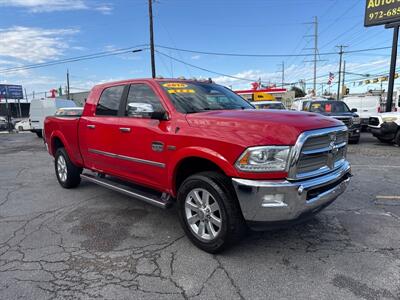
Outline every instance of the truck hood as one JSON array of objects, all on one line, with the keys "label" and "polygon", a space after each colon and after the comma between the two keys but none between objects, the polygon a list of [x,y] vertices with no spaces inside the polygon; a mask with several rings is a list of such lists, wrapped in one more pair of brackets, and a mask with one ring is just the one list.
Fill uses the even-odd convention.
[{"label": "truck hood", "polygon": [[381,113],[373,116],[371,117],[380,117],[384,118],[389,117],[395,117],[400,118],[400,112],[389,112],[385,113]]},{"label": "truck hood", "polygon": [[204,128],[208,137],[229,142],[246,147],[261,145],[294,145],[299,135],[305,131],[332,127],[344,125],[340,121],[317,114],[301,112],[272,110],[233,110],[229,111],[212,111],[186,115],[187,121],[191,127]]}]

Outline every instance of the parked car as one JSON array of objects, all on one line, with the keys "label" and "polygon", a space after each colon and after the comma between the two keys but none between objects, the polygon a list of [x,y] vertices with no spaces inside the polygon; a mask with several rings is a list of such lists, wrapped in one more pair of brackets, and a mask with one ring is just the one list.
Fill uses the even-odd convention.
[{"label": "parked car", "polygon": [[308,103],[312,101],[324,101],[328,100],[328,99],[320,97],[305,97],[303,98],[296,98],[293,102],[290,109],[292,110],[299,111],[305,111],[305,107],[307,104]]},{"label": "parked car", "polygon": [[347,138],[347,127],[337,120],[320,115],[300,112],[269,110],[254,110],[250,104],[229,89],[210,82],[164,79],[144,79],[115,82],[95,86],[90,92],[81,117],[68,117],[50,116],[45,119],[44,138],[49,152],[55,159],[55,173],[60,185],[65,188],[75,188],[84,179],[163,208],[177,203],[179,219],[186,234],[195,245],[208,252],[215,253],[237,241],[244,235],[247,226],[257,230],[269,229],[302,221],[325,208],[344,192],[351,176],[349,163],[346,158]]},{"label": "parked car", "polygon": [[44,127],[44,119],[48,116],[54,115],[57,109],[65,107],[76,107],[74,101],[57,98],[53,99],[33,99],[30,105],[30,113],[29,111],[30,120],[29,118],[31,130],[32,132],[37,134],[38,137],[42,137],[42,131]]},{"label": "parked car", "polygon": [[400,112],[392,112],[390,113],[383,113],[372,116],[369,120],[369,127],[372,134],[380,141],[386,143],[390,143],[395,142],[400,147]]},{"label": "parked car", "polygon": [[260,101],[256,102],[252,102],[250,103],[258,109],[271,109],[286,110],[286,108],[282,102],[278,101]]},{"label": "parked car", "polygon": [[31,129],[30,125],[29,120],[25,119],[26,120],[22,120],[18,122],[14,125],[14,128],[19,131],[26,131],[31,130]]},{"label": "parked car", "polygon": [[8,124],[6,118],[2,117],[0,117],[0,130],[7,130],[8,128]]},{"label": "parked car", "polygon": [[350,110],[348,106],[344,102],[340,101],[332,100],[324,100],[322,101],[317,101],[307,102],[304,110],[310,112],[317,113],[334,118],[342,122],[347,126],[348,130],[349,138],[349,142],[354,143],[359,143],[360,138],[360,134],[361,128],[360,119],[357,113],[357,109]]}]

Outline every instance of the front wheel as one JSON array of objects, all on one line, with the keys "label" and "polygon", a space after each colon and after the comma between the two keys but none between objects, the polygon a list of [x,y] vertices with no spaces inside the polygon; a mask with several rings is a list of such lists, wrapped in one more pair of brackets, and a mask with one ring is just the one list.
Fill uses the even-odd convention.
[{"label": "front wheel", "polygon": [[180,221],[185,232],[189,238],[196,246],[205,251],[211,253],[216,253],[221,251],[228,246],[240,240],[246,230],[246,226],[240,210],[239,205],[229,179],[224,175],[214,172],[203,172],[191,176],[184,181],[179,189],[177,198]]},{"label": "front wheel", "polygon": [[42,138],[43,137],[41,129],[40,131],[37,131],[35,132],[38,138]]},{"label": "front wheel", "polygon": [[378,138],[379,141],[383,143],[392,143],[393,139]]},{"label": "front wheel", "polygon": [[396,137],[395,135],[395,140],[394,140],[397,145],[400,146],[400,128],[397,132]]},{"label": "front wheel", "polygon": [[60,148],[56,150],[55,161],[55,170],[58,181],[62,187],[67,188],[67,189],[77,187],[80,183],[81,179],[80,176],[82,169],[76,166],[71,162],[67,153],[64,148]]}]

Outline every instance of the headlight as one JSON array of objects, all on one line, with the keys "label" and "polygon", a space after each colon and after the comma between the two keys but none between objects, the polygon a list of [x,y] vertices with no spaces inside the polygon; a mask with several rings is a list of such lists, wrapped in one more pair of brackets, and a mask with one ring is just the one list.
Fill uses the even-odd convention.
[{"label": "headlight", "polygon": [[353,124],[356,124],[357,125],[361,123],[361,121],[360,117],[354,117],[353,120]]},{"label": "headlight", "polygon": [[383,120],[383,122],[393,122],[397,120],[397,117],[384,117]]},{"label": "headlight", "polygon": [[256,147],[248,148],[240,157],[237,161],[235,165],[238,170],[246,172],[260,172],[281,171],[285,171],[287,166],[290,150],[290,146],[267,146],[263,147]]}]

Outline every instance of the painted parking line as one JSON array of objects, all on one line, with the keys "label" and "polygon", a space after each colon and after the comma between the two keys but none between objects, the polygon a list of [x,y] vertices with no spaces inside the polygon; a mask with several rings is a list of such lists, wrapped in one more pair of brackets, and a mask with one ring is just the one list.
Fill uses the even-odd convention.
[{"label": "painted parking line", "polygon": [[376,196],[375,204],[377,205],[388,206],[400,206],[400,196],[389,196],[380,195]]},{"label": "painted parking line", "polygon": [[352,168],[361,168],[378,169],[384,169],[388,168],[395,169],[400,169],[400,166],[392,165],[379,165],[375,166],[371,165],[361,165],[351,164]]},{"label": "painted parking line", "polygon": [[386,200],[400,200],[400,196],[376,196],[377,199]]}]

